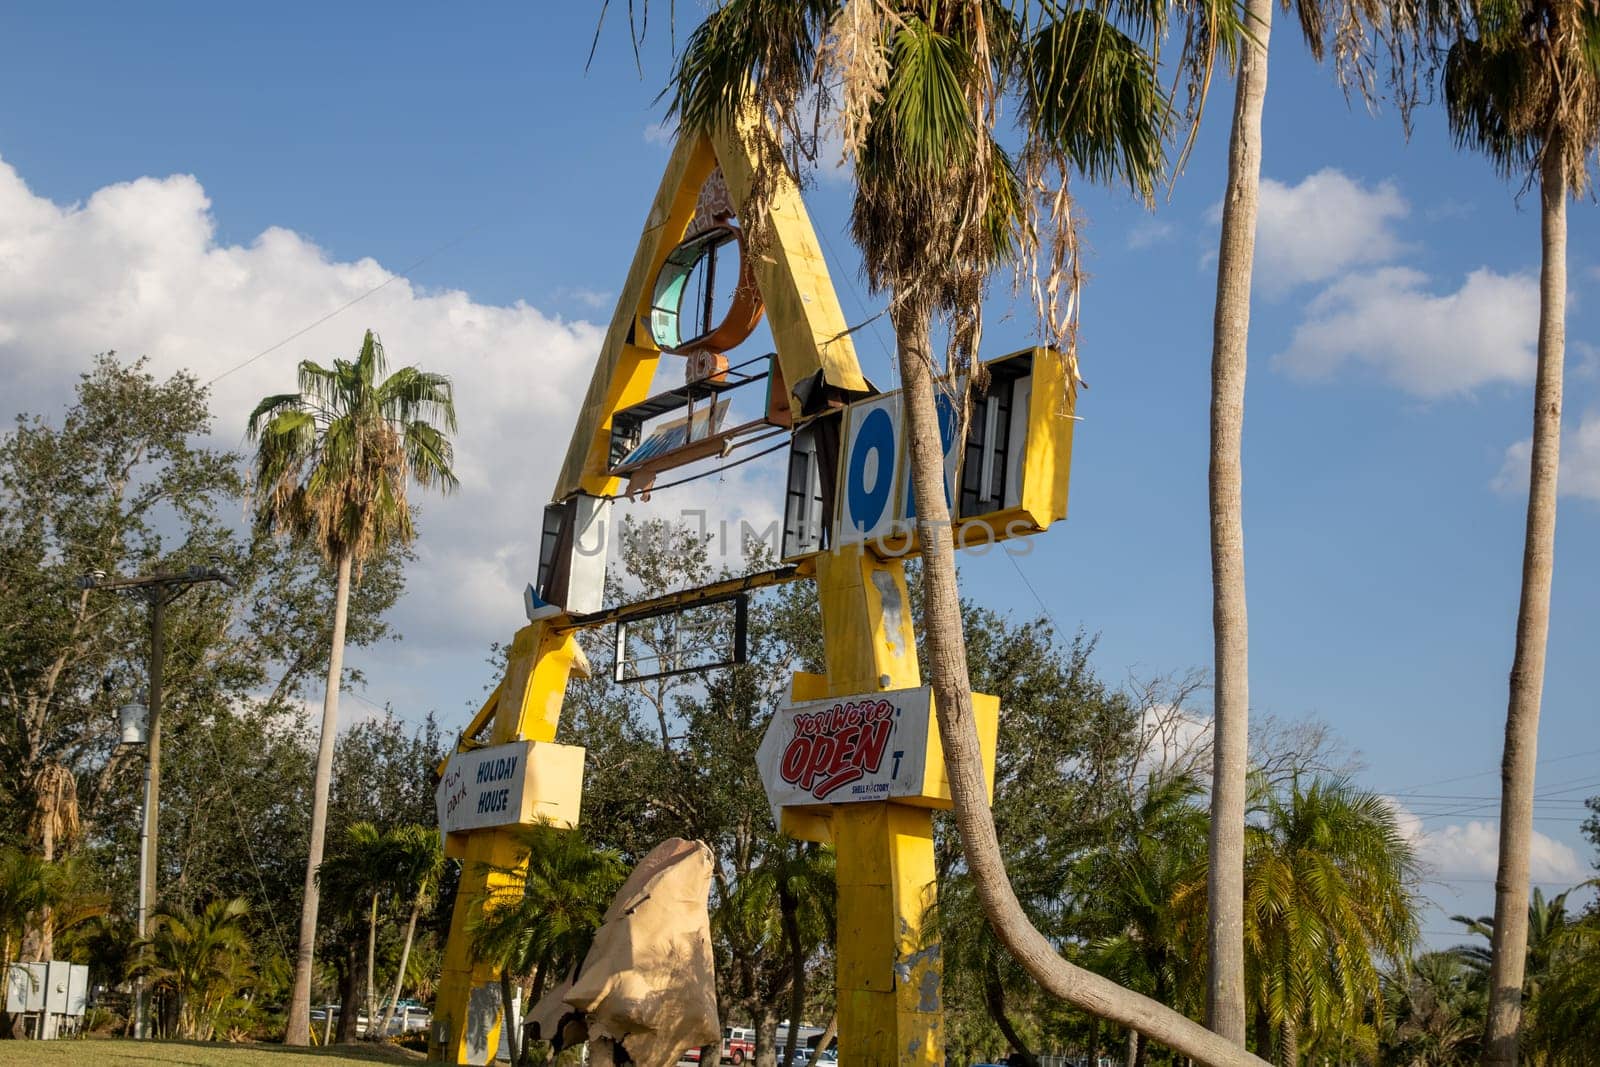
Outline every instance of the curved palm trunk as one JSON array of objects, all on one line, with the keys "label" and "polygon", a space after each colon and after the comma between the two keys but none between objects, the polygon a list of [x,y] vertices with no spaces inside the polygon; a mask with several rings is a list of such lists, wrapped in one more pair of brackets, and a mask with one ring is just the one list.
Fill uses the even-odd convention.
[{"label": "curved palm trunk", "polygon": [[316,872],[322,861],[324,849],[328,801],[338,716],[338,709],[351,574],[351,558],[347,552],[338,560],[335,608],[329,666],[314,783],[312,821],[297,952],[284,1044],[304,1047],[310,1043],[310,1000],[319,900]]},{"label": "curved palm trunk", "polygon": [[899,306],[892,312],[901,374],[923,568],[924,621],[930,674],[959,835],[968,866],[994,931],[1003,945],[1044,989],[1086,1011],[1140,1032],[1206,1065],[1259,1063],[1249,1053],[1168,1007],[1067,962],[1030,922],[1010,886],[988,802],[982,755],[973,716],[954,560],[950,515],[944,492],[943,452],[936,415],[927,312]]},{"label": "curved palm trunk", "polygon": [[1566,186],[1559,143],[1548,144],[1541,175],[1542,243],[1539,344],[1521,593],[1504,741],[1500,831],[1489,1004],[1482,1063],[1490,1065],[1517,1064],[1528,929],[1529,861],[1537,739],[1543,684],[1553,566],[1563,378],[1566,277]]},{"label": "curved palm trunk", "polygon": [[409,916],[398,966],[387,1008],[380,1024],[378,1033],[386,1035],[397,1009],[417,925],[422,907],[423,898],[420,892],[415,899]]},{"label": "curved palm trunk", "polygon": [[828,1024],[819,1038],[817,1048],[819,1054],[826,1051],[835,1040],[837,1036],[838,1018],[836,1010],[829,1020]]},{"label": "curved palm trunk", "polygon": [[1209,492],[1213,589],[1214,665],[1214,739],[1208,877],[1208,949],[1207,1026],[1242,1049],[1247,1038],[1243,940],[1244,826],[1248,764],[1248,637],[1242,514],[1241,444],[1246,377],[1251,288],[1261,163],[1262,124],[1272,12],[1272,0],[1245,0],[1245,20],[1252,39],[1246,41],[1239,66],[1219,248],[1212,365]]}]

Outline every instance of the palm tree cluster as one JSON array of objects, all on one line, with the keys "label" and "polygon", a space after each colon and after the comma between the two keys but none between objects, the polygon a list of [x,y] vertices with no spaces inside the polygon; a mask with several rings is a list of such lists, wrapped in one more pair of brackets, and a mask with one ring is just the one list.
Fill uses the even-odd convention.
[{"label": "palm tree cluster", "polygon": [[[1384,1043],[1393,1062],[1418,1067],[1457,1067],[1478,1062],[1487,1051],[1485,1024],[1489,1009],[1493,962],[1494,916],[1453,916],[1476,940],[1422,955],[1385,978],[1389,1025]],[[1530,1063],[1556,1065],[1590,1063],[1600,1040],[1600,914],[1575,914],[1567,910],[1568,891],[1549,898],[1535,888],[1525,917],[1529,934],[1522,970],[1525,976],[1521,996],[1527,1019],[1520,1052]]]},{"label": "palm tree cluster", "polygon": [[[1284,1065],[1337,1048],[1341,1062],[1377,1062],[1385,1008],[1384,974],[1405,964],[1415,943],[1418,875],[1412,851],[1386,802],[1338,777],[1316,777],[1271,788],[1258,776],[1250,804],[1246,850],[1247,1006],[1254,1020],[1253,1046],[1258,1055]],[[1194,1017],[1203,1013],[1206,993],[1207,816],[1199,783],[1188,773],[1153,774],[1106,817],[1098,836],[1026,882],[1023,901],[1031,922],[1048,932],[1061,952],[1095,973]],[[988,927],[968,878],[959,875],[946,884],[942,911],[947,990],[957,1001],[978,1004],[1015,1054],[1036,1063],[1042,1006]],[[1111,1037],[1095,1019],[1072,1040],[1089,1057],[1105,1051]],[[1168,1058],[1135,1032],[1128,1032],[1128,1053],[1138,1065]]]},{"label": "palm tree cluster", "polygon": [[[368,1022],[368,1037],[387,1035],[403,991],[419,918],[432,902],[445,866],[439,834],[430,827],[408,824],[384,831],[368,821],[351,824],[339,846],[318,868],[317,880],[333,911],[364,931],[365,963],[360,999]],[[403,916],[404,932],[388,993],[379,1016],[378,948],[382,920],[399,926]]]},{"label": "palm tree cluster", "polygon": [[161,909],[152,918],[148,937],[135,946],[138,955],[127,971],[129,977],[147,979],[158,998],[156,1017],[168,1024],[159,1028],[168,1036],[197,1040],[212,1040],[228,1010],[256,979],[250,939],[244,921],[250,909],[246,900],[215,900],[197,913]]}]

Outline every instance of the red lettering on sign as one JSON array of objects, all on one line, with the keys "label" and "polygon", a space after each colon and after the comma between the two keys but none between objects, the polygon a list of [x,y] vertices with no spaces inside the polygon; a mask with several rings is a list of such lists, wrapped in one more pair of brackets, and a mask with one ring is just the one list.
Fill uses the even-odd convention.
[{"label": "red lettering on sign", "polygon": [[779,769],[782,780],[809,792],[820,801],[842,787],[880,770],[894,724],[896,709],[890,701],[870,698],[861,701],[843,702],[823,710],[795,715],[794,732],[782,756]]}]

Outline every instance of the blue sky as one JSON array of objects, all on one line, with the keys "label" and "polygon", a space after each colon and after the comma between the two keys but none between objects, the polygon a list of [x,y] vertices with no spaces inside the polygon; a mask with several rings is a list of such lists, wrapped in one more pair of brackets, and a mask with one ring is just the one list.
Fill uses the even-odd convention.
[{"label": "blue sky", "polygon": [[[484,683],[483,647],[516,628],[538,521],[591,361],[668,151],[656,97],[670,62],[665,19],[652,26],[637,70],[621,24],[607,25],[586,73],[595,15],[590,5],[310,6],[251,11],[180,5],[9,9],[0,27],[0,323],[6,411],[57,406],[91,353],[113,347],[212,378],[427,257],[418,269],[217,385],[218,438],[235,446],[250,400],[286,386],[296,359],[353,352],[365,326],[381,331],[395,359],[450,371],[464,384],[463,497],[425,506],[421,569],[398,616],[406,641],[361,657],[370,682],[362,697],[416,718],[432,707],[457,726]],[[1480,158],[1455,152],[1437,110],[1422,110],[1408,141],[1389,108],[1374,118],[1309,60],[1286,24],[1276,37],[1266,118],[1263,211],[1246,414],[1245,485],[1253,714],[1322,718],[1366,760],[1361,780],[1415,812],[1443,911],[1487,911],[1492,895],[1496,779],[1518,588],[1523,509],[1515,451],[1528,435],[1538,249],[1537,193],[1521,197]],[[1232,83],[1221,81],[1187,171],[1152,213],[1121,195],[1079,187],[1091,251],[1081,333],[1083,373],[1069,521],[1030,543],[1028,556],[964,559],[965,588],[984,603],[1099,633],[1098,669],[1114,682],[1211,664],[1205,478],[1213,256]],[[1584,876],[1594,855],[1578,833],[1579,799],[1600,789],[1592,655],[1600,627],[1600,384],[1600,230],[1592,202],[1571,206],[1567,445],[1541,750],[1538,875],[1559,888]],[[829,173],[807,192],[849,318],[863,319],[882,306],[861,290],[846,228],[847,184]],[[770,469],[744,468],[702,499],[715,513],[771,514],[779,497]],[[984,348],[996,355],[1032,343],[1027,307],[1008,314],[1004,279],[996,283]],[[869,374],[886,383],[887,328],[876,323],[858,345]],[[1435,911],[1424,926],[1449,941],[1447,919]]]}]

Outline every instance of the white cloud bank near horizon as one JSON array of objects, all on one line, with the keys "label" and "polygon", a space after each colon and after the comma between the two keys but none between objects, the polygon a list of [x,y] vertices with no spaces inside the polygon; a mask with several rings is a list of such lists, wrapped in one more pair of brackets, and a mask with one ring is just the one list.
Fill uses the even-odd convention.
[{"label": "white cloud bank near horizon", "polygon": [[[211,402],[216,446],[245,451],[245,417],[261,396],[293,389],[298,360],[355,356],[367,326],[380,333],[392,366],[415,364],[453,377],[460,426],[455,445],[460,492],[449,499],[422,491],[418,558],[392,620],[407,639],[381,655],[449,670],[439,656],[476,670],[490,640],[507,640],[522,621],[520,589],[536,572],[539,523],[603,338],[604,326],[552,316],[522,301],[506,306],[479,303],[460,290],[423,288],[370,259],[336,261],[305,236],[273,226],[246,244],[219,244],[210,202],[199,180],[187,174],[104,186],[80,204],[61,205],[33,193],[13,166],[0,158],[0,357],[7,379],[0,419],[25,410],[56,418],[93,354],[113,349],[127,356],[145,355],[159,377],[185,368],[206,382],[379,285],[382,289],[295,340],[215,383]],[[733,514],[749,467],[730,472],[716,491]]]}]

